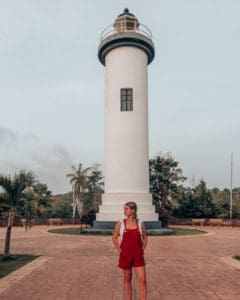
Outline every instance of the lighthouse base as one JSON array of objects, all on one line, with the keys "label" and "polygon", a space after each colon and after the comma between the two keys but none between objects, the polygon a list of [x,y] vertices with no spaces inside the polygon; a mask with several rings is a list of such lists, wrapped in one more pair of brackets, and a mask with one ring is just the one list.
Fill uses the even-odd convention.
[{"label": "lighthouse base", "polygon": [[[83,228],[82,231],[84,233],[91,234],[108,235],[112,235],[116,222],[108,221],[94,221],[93,227],[87,228]],[[147,235],[155,236],[166,235],[173,235],[176,233],[173,229],[161,227],[161,222],[159,221],[145,221],[144,223],[146,227],[147,231]]]},{"label": "lighthouse base", "polygon": [[[99,208],[99,212],[96,216],[96,224],[99,222],[111,222],[116,223],[116,221],[121,220],[125,217],[123,211],[125,202],[133,201],[137,203],[137,216],[140,221],[149,222],[155,222],[159,224],[158,215],[155,211],[155,208],[152,203],[152,195],[148,193],[105,193],[102,197],[102,204]],[[160,228],[156,227],[154,228]]]},{"label": "lighthouse base", "polygon": [[[95,229],[112,230],[114,229],[116,222],[110,221],[94,221],[93,224],[93,228]],[[160,229],[162,228],[161,223],[160,221],[144,221],[145,226],[147,230],[153,230]]]}]

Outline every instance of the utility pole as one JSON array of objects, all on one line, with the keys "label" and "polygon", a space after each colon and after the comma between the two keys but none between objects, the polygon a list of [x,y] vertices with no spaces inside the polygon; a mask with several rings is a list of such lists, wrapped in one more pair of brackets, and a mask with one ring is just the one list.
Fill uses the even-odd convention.
[{"label": "utility pole", "polygon": [[230,220],[232,220],[232,206],[233,194],[232,190],[233,174],[233,153],[231,153],[231,169],[230,174],[231,172],[230,179]]}]

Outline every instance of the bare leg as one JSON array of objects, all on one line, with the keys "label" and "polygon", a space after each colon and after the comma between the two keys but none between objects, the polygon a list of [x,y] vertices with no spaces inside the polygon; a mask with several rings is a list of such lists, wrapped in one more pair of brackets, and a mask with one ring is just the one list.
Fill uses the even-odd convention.
[{"label": "bare leg", "polygon": [[124,283],[125,299],[128,300],[132,300],[132,287],[131,283],[132,277],[132,269],[125,269],[127,270],[123,270],[124,276]]},{"label": "bare leg", "polygon": [[139,286],[139,290],[140,300],[146,300],[147,290],[146,277],[146,273],[144,265],[143,267],[136,267],[134,268],[137,279]]}]

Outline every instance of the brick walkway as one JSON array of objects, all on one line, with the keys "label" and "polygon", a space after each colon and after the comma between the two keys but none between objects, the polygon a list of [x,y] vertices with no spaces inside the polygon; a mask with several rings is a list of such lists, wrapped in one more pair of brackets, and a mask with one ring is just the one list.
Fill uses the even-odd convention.
[{"label": "brick walkway", "polygon": [[[0,280],[0,300],[50,300],[54,299],[63,300],[73,300],[77,299],[84,300],[123,300],[122,275],[121,271],[117,266],[118,255],[111,242],[111,237],[77,236],[51,234],[46,231],[51,227],[36,226],[27,232],[22,228],[14,228],[12,235],[12,253],[29,253],[42,255],[39,259],[27,265],[21,269]],[[240,262],[231,259],[230,257],[236,254],[240,255],[240,228],[204,227],[209,233],[205,235],[194,236],[164,237],[149,237],[149,242],[145,255],[147,264],[148,300],[182,300],[209,299],[240,300]],[[0,246],[3,250],[5,229],[0,228]],[[134,299],[138,299],[137,286],[135,276],[133,279]],[[203,227],[196,226],[194,227],[203,229]]]}]

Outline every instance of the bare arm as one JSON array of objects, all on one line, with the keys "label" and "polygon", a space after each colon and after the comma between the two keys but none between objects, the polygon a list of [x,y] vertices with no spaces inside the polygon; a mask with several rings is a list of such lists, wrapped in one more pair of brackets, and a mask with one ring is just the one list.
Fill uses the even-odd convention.
[{"label": "bare arm", "polygon": [[147,237],[147,233],[146,228],[144,223],[141,224],[142,228],[142,237],[143,243],[142,247],[143,251],[144,251],[147,245],[147,240],[148,242]]},{"label": "bare arm", "polygon": [[114,245],[119,252],[120,254],[121,250],[118,240],[119,233],[121,224],[120,222],[117,222],[115,226],[115,228],[112,236],[112,240]]}]

